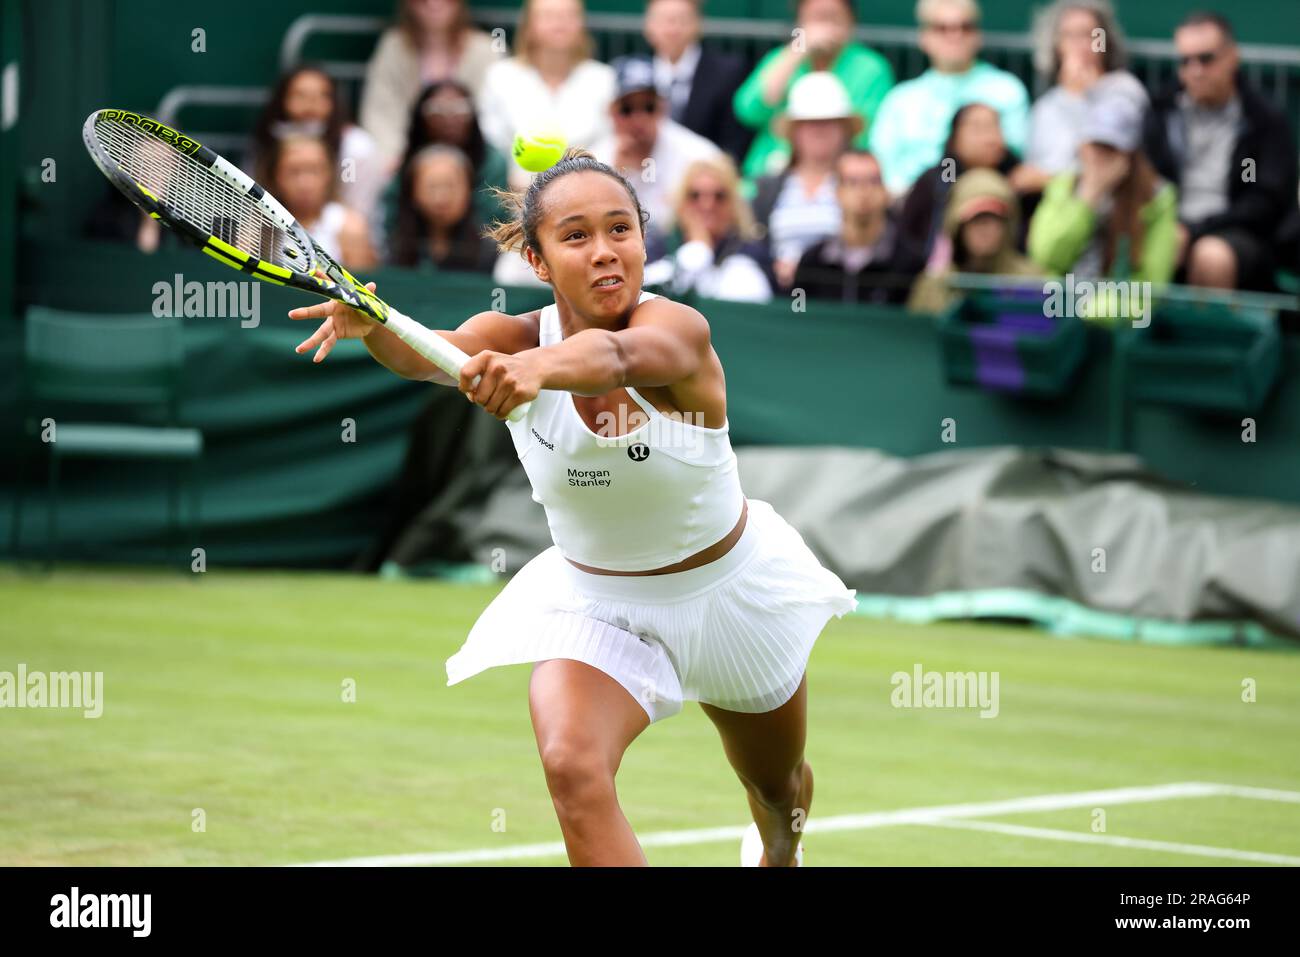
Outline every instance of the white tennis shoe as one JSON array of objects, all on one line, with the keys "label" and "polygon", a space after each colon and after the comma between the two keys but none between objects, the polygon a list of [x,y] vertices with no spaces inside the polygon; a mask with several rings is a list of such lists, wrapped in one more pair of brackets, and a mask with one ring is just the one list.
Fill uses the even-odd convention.
[{"label": "white tennis shoe", "polygon": [[[764,850],[760,833],[756,823],[751,823],[743,836],[740,857],[741,855],[741,867],[758,867],[763,856]],[[803,846],[801,840],[796,848],[795,866],[802,866],[803,854]]]}]

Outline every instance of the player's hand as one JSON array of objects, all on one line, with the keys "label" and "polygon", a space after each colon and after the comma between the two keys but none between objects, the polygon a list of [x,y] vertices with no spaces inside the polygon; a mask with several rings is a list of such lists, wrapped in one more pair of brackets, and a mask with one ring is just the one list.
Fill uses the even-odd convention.
[{"label": "player's hand", "polygon": [[[310,306],[296,308],[288,312],[289,318],[297,320],[323,318],[325,320],[314,333],[295,348],[295,352],[301,354],[315,346],[319,347],[312,361],[320,363],[329,355],[338,339],[363,338],[375,328],[376,322],[367,315],[338,302],[331,300]],[[374,282],[366,283],[366,288],[374,292],[377,286]]]},{"label": "player's hand", "polygon": [[[511,355],[485,350],[471,357],[461,370],[458,388],[472,402],[479,405],[499,419],[504,420],[514,408],[537,397],[541,384],[540,372],[534,362],[520,355]],[[476,376],[480,380],[475,384]]]}]

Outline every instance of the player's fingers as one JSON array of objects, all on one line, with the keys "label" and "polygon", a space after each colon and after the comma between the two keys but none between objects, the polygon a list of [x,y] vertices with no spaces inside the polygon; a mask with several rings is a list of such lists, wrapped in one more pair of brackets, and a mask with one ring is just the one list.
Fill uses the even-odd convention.
[{"label": "player's fingers", "polygon": [[491,387],[491,394],[485,397],[481,397],[481,404],[484,409],[499,419],[504,419],[506,415],[518,402],[515,398],[515,388],[512,382],[503,377],[494,377]]},{"label": "player's fingers", "polygon": [[324,340],[319,348],[313,358],[313,362],[319,363],[325,359],[332,350],[333,346],[337,342],[337,338],[332,334]]},{"label": "player's fingers", "polygon": [[481,376],[475,375],[464,392],[471,403],[481,403],[490,393],[484,392]]},{"label": "player's fingers", "polygon": [[295,351],[301,353],[320,343],[333,332],[333,322],[331,317],[325,321],[313,334],[297,346]]},{"label": "player's fingers", "polygon": [[292,319],[301,319],[324,318],[333,314],[338,304],[332,301],[327,301],[308,306],[298,307],[289,311],[288,316]]},{"label": "player's fingers", "polygon": [[507,391],[503,383],[497,382],[492,388],[491,393],[483,397],[480,403],[485,410],[496,417],[500,418],[499,409],[507,397]]},{"label": "player's fingers", "polygon": [[470,401],[474,401],[475,388],[478,384],[475,380],[479,378],[484,370],[486,360],[485,353],[481,353],[470,358],[461,369],[459,377],[458,387],[460,391],[470,397]]}]

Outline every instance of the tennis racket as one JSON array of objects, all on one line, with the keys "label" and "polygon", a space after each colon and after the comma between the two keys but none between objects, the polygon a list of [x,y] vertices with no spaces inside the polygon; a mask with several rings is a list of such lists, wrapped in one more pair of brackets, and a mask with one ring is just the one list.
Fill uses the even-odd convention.
[{"label": "tennis racket", "polygon": [[[104,108],[91,113],[83,125],[83,141],[94,162],[114,186],[151,217],[169,227],[217,261],[266,282],[297,288],[344,304],[372,318],[455,379],[470,357],[443,337],[396,310],[374,294],[322,249],[279,201],[236,166],[183,133],[136,112]],[[522,420],[531,403],[523,403],[508,414],[510,421]]]}]

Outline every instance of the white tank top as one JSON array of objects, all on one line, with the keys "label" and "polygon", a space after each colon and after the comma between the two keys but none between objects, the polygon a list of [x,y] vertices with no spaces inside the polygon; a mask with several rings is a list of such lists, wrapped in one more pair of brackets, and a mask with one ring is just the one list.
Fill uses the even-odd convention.
[{"label": "white tank top", "polygon": [[[568,391],[542,390],[521,422],[507,421],[518,455],[533,488],[533,499],[544,506],[553,540],[563,556],[581,564],[616,571],[646,571],[674,564],[723,539],[739,520],[743,504],[736,459],[729,440],[729,421],[714,430],[698,423],[699,413],[665,415],[629,386],[626,391],[649,420],[629,433],[627,423],[597,422],[604,436],[592,432],[580,415]],[[539,321],[539,345],[545,347],[563,340],[556,304],[542,308]],[[638,303],[655,295],[642,292]]]}]

